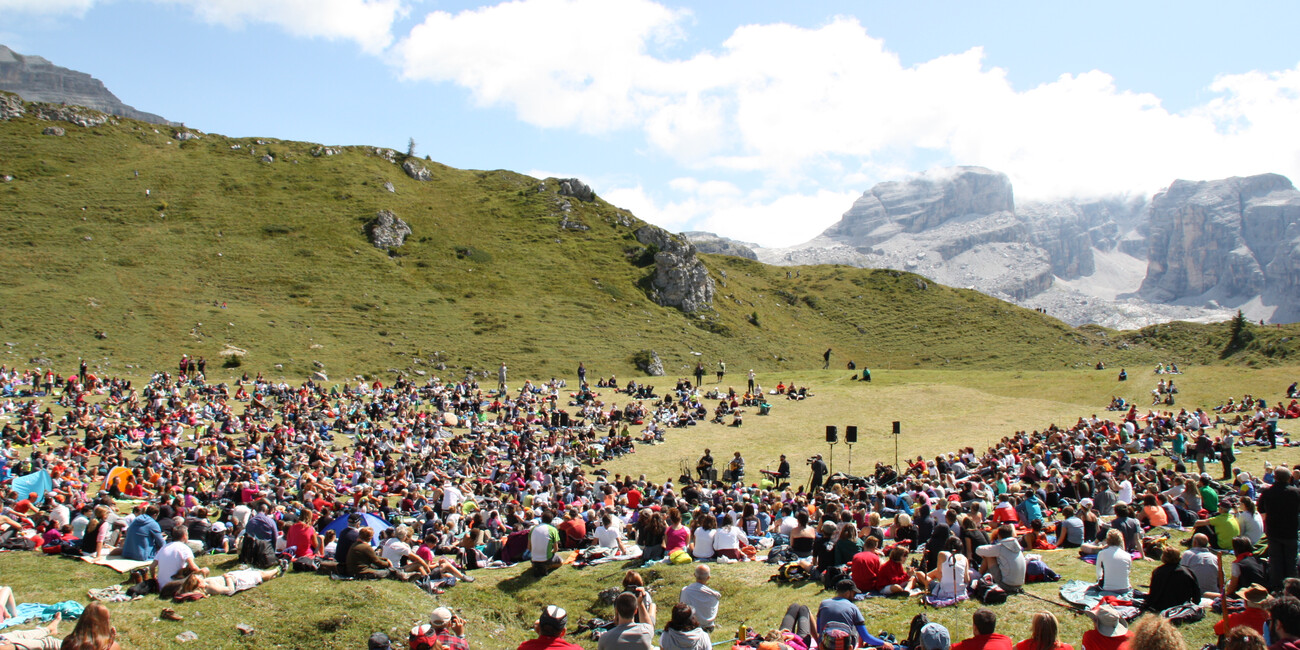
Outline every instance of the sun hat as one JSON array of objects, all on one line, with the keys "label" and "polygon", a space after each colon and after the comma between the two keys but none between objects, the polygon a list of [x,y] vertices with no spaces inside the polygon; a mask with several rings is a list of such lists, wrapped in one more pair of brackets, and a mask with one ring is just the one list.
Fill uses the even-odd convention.
[{"label": "sun hat", "polygon": [[920,631],[920,650],[948,650],[951,646],[951,640],[948,630],[943,625],[931,622],[922,627]]},{"label": "sun hat", "polygon": [[446,607],[438,607],[431,612],[430,619],[430,623],[436,627],[444,627],[450,623],[454,616],[450,609]]},{"label": "sun hat", "polygon": [[1102,604],[1092,611],[1092,615],[1096,622],[1096,628],[1099,633],[1107,637],[1115,637],[1122,636],[1128,631],[1122,617],[1114,606],[1107,604]]}]

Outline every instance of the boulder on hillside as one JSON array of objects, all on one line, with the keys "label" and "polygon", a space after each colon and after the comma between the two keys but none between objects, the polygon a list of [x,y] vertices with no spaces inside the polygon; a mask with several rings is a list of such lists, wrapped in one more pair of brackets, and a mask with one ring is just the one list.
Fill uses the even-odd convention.
[{"label": "boulder on hillside", "polygon": [[179,131],[174,134],[173,138],[179,141],[189,141],[201,139],[201,136],[189,131]]},{"label": "boulder on hillside", "polygon": [[386,180],[383,186],[385,190],[391,193],[396,193],[396,189],[392,182]]},{"label": "boulder on hillside", "polygon": [[655,258],[655,271],[651,280],[652,290],[651,297],[658,305],[674,307],[687,313],[710,309],[715,290],[715,285],[705,266],[697,257],[695,247],[684,238],[670,233],[656,226],[648,225],[635,231],[634,236],[642,244],[656,248]]},{"label": "boulder on hillside", "polygon": [[78,106],[59,105],[42,103],[34,103],[29,106],[33,114],[39,119],[50,121],[62,121],[71,123],[87,128],[100,126],[110,121],[109,115]]},{"label": "boulder on hillside", "polygon": [[406,174],[416,181],[430,181],[432,177],[431,172],[425,167],[420,165],[413,160],[408,160],[402,163],[402,167]]},{"label": "boulder on hillside", "polygon": [[412,231],[408,224],[399,218],[392,212],[388,210],[380,210],[373,219],[366,224],[365,229],[368,240],[377,248],[388,250],[402,246],[406,237],[410,235]]},{"label": "boulder on hillside", "polygon": [[43,129],[42,134],[49,136],[62,136],[66,135],[66,131],[62,127],[54,126],[50,126]]},{"label": "boulder on hillside", "polygon": [[637,368],[648,376],[663,376],[665,373],[661,359],[654,350],[642,350],[634,355],[634,362]]},{"label": "boulder on hillside", "polygon": [[4,92],[0,92],[0,121],[4,121],[21,117],[25,115],[26,111],[21,98],[16,95]]},{"label": "boulder on hillside", "polygon": [[314,157],[331,156],[338,154],[338,150],[334,148],[323,146],[317,146],[310,151],[310,155]]},{"label": "boulder on hillside", "polygon": [[570,196],[576,198],[581,201],[590,202],[597,198],[593,190],[586,184],[574,177],[569,179],[561,179],[559,182],[559,194],[565,196]]}]

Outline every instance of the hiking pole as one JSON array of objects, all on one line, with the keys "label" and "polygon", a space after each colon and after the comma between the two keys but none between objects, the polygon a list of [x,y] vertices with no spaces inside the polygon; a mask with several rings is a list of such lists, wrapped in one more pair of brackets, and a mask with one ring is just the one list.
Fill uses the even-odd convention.
[{"label": "hiking pole", "polygon": [[1084,615],[1084,612],[1071,605],[1037,595],[1023,589],[1020,593],[1022,594],[1041,601],[1064,608],[1076,615]]}]

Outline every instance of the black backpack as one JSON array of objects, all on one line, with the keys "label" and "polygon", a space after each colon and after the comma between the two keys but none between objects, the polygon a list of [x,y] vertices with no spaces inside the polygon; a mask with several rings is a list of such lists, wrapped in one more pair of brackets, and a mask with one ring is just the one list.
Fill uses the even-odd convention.
[{"label": "black backpack", "polygon": [[249,535],[245,535],[240,549],[239,560],[258,569],[267,569],[278,565],[274,548],[269,541],[256,538]]},{"label": "black backpack", "polygon": [[849,577],[849,574],[845,572],[843,566],[832,566],[825,571],[822,578],[822,584],[826,590],[834,591],[839,581]]},{"label": "black backpack", "polygon": [[907,638],[904,645],[910,649],[917,649],[921,648],[921,631],[929,622],[928,617],[923,613],[919,613],[914,616],[911,621]]}]

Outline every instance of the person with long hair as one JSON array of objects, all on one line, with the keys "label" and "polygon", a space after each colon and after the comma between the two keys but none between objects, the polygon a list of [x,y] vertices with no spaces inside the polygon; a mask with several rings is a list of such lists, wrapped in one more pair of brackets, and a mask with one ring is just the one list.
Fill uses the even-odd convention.
[{"label": "person with long hair", "polygon": [[79,618],[74,630],[65,638],[60,646],[60,650],[121,650],[116,640],[117,632],[111,623],[109,610],[102,602],[93,601],[87,605]]},{"label": "person with long hair", "polygon": [[1058,637],[1059,626],[1056,618],[1052,613],[1044,611],[1034,614],[1031,623],[1031,636],[1015,645],[1013,650],[1073,650],[1073,646],[1060,641]]},{"label": "person with long hair", "polygon": [[670,620],[666,625],[660,639],[660,647],[664,650],[708,650],[712,643],[709,634],[698,625],[693,608],[689,605],[679,602],[673,606]]}]

